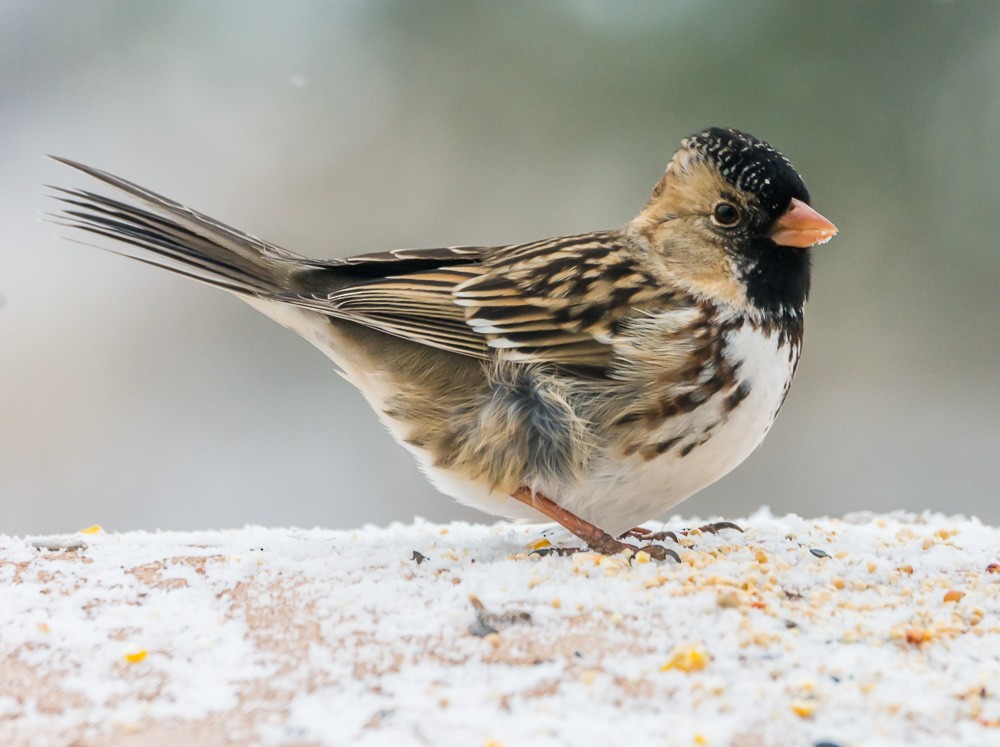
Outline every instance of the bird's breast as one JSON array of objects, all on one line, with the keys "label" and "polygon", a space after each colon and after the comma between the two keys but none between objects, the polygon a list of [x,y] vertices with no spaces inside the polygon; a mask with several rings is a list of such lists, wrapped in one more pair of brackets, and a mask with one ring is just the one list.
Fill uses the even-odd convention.
[{"label": "bird's breast", "polygon": [[799,356],[799,336],[742,323],[718,331],[718,349],[689,374],[686,385],[675,382],[680,391],[654,393],[651,407],[638,418],[631,418],[617,427],[618,438],[609,440],[588,481],[573,491],[571,505],[564,506],[609,531],[624,530],[661,513],[724,476],[743,461],[762,442],[786,396]]}]

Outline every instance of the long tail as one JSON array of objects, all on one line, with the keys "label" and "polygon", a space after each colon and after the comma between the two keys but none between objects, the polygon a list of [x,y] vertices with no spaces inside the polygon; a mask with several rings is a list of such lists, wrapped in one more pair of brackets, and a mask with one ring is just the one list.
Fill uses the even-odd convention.
[{"label": "long tail", "polygon": [[107,250],[240,294],[269,297],[287,290],[292,276],[305,258],[242,232],[112,174],[63,158],[50,156],[55,160],[87,174],[124,192],[144,207],[137,207],[85,190],[50,187],[60,193],[55,197],[66,206],[58,213],[48,217],[57,223],[125,243]]}]

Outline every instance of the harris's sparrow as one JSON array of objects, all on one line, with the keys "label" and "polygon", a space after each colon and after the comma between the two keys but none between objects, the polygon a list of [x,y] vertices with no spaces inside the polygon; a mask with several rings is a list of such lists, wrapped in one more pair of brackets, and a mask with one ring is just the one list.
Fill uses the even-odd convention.
[{"label": "harris's sparrow", "polygon": [[[556,520],[601,553],[632,547],[615,538],[636,524],[666,510],[730,472],[762,442],[784,400],[799,359],[810,274],[810,246],[830,240],[837,228],[812,208],[807,190],[789,161],[767,143],[736,130],[711,128],[683,140],[639,215],[622,228],[501,247],[456,247],[395,251],[330,260],[311,260],[236,230],[118,177],[68,160],[57,159],[123,192],[127,202],[79,189],[59,190],[64,207],[57,221],[126,244],[112,250],[227,290],[320,348],[365,397],[398,442],[412,453],[438,489],[461,502],[501,517]],[[672,553],[654,544],[643,549],[661,559]]]}]

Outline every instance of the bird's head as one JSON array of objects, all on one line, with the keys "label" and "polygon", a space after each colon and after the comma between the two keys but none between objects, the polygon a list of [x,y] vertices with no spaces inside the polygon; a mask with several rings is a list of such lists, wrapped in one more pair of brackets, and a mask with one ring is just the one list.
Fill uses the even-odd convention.
[{"label": "bird's head", "polygon": [[647,204],[632,225],[647,238],[673,279],[704,295],[769,312],[800,309],[809,291],[809,247],[830,240],[838,229],[810,206],[810,196],[798,173],[780,152],[757,138],[733,129],[711,128],[683,140]]}]

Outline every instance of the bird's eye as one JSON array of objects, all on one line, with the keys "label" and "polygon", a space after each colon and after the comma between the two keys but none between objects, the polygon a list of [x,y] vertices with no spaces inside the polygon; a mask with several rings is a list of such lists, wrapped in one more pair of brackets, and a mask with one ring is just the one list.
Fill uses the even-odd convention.
[{"label": "bird's eye", "polygon": [[725,227],[731,227],[739,223],[741,216],[739,209],[731,203],[725,202],[720,202],[715,207],[713,213],[713,219],[716,224]]}]

